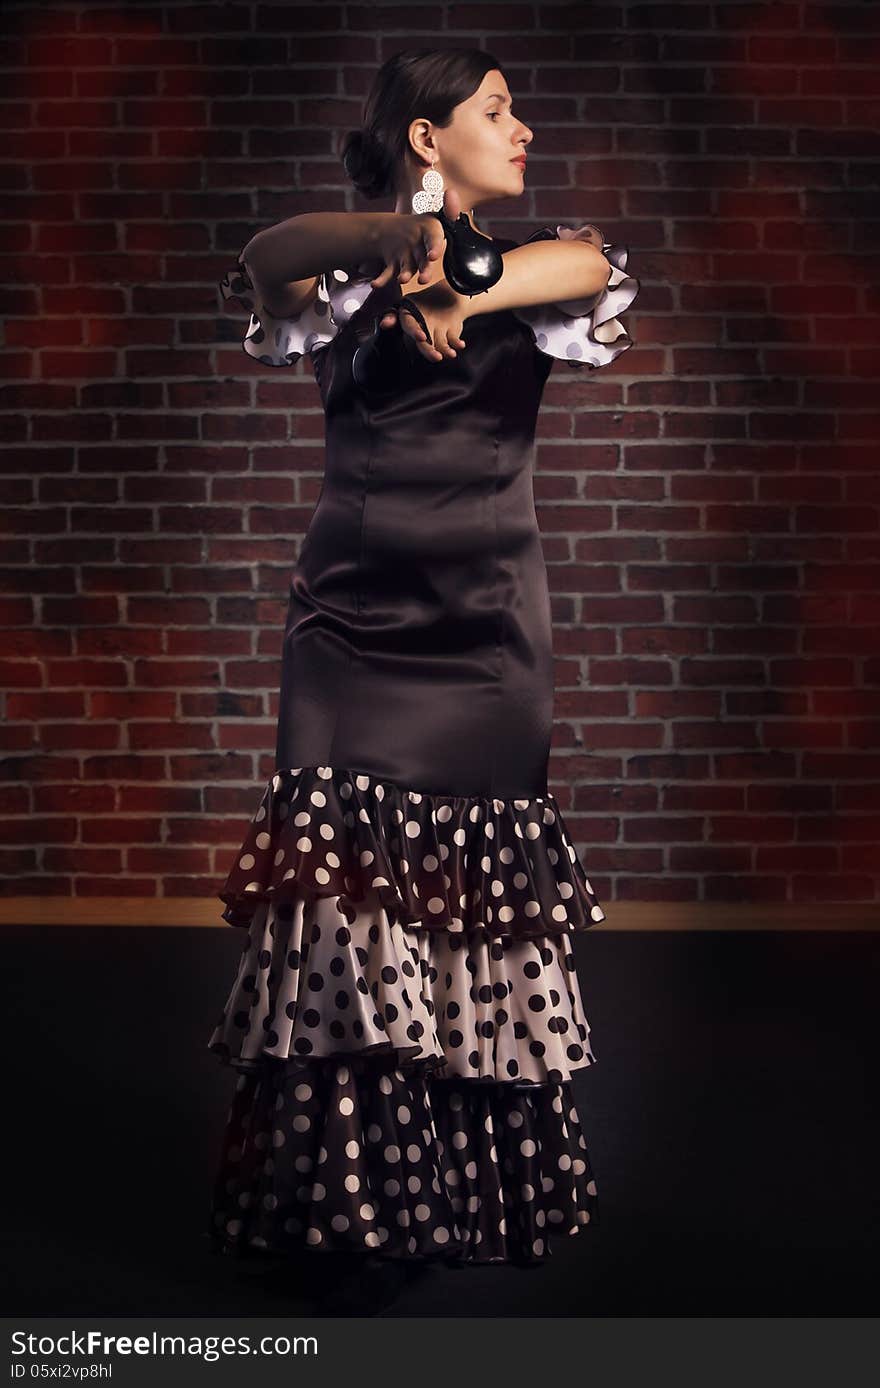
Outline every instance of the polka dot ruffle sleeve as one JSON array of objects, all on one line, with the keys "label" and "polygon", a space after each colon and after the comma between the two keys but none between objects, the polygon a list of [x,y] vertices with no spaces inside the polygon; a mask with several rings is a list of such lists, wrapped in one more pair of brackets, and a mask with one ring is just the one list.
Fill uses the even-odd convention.
[{"label": "polka dot ruffle sleeve", "polygon": [[295,364],[302,355],[330,343],[338,332],[341,324],[336,310],[342,281],[337,277],[348,275],[343,270],[322,274],[319,281],[317,297],[300,312],[286,317],[280,317],[271,313],[262,301],[243,261],[239,259],[235,267],[229,271],[220,282],[219,287],[224,300],[237,299],[251,312],[250,322],[242,344],[244,352],[265,366],[283,367]]},{"label": "polka dot ruffle sleeve", "polygon": [[513,309],[515,315],[532,329],[537,349],[546,355],[560,359],[570,366],[597,368],[611,363],[635,342],[617,316],[631,305],[640,288],[639,281],[627,273],[628,251],[626,247],[605,242],[602,232],[590,223],[579,227],[545,226],[530,235],[523,244],[550,239],[587,241],[603,253],[610,264],[607,285],[597,294],[581,300],[558,300],[551,304]]}]

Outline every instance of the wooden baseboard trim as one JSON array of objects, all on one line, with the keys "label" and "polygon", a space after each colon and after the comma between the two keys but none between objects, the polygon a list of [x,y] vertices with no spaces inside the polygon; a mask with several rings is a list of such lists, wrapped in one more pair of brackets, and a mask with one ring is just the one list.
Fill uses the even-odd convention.
[{"label": "wooden baseboard trim", "polygon": [[[709,903],[631,902],[603,903],[607,920],[596,924],[592,930],[611,931],[872,931],[880,929],[880,903]],[[222,905],[218,898],[118,898],[12,897],[0,898],[0,924],[23,926],[113,926],[200,927],[232,929],[221,917]]]}]

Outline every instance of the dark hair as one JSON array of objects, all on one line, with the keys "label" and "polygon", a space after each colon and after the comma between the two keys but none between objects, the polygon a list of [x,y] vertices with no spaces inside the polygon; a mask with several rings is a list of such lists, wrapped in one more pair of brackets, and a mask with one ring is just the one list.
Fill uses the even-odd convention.
[{"label": "dark hair", "polygon": [[342,160],[346,173],[361,195],[371,200],[393,194],[398,166],[404,159],[408,145],[408,128],[413,119],[425,117],[441,128],[450,125],[455,107],[474,94],[488,71],[504,71],[496,58],[483,50],[471,48],[429,49],[401,50],[388,59],[377,73],[362,111],[362,128],[348,133],[343,141]]}]

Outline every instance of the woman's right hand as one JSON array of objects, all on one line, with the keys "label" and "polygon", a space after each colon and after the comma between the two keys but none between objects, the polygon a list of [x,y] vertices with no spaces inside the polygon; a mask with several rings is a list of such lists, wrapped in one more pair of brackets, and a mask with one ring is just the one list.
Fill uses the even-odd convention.
[{"label": "woman's right hand", "polygon": [[[391,214],[383,217],[375,237],[375,257],[384,262],[384,267],[377,277],[370,281],[372,288],[380,288],[396,277],[401,284],[406,283],[416,274],[421,285],[427,284],[431,278],[431,264],[443,258],[447,244],[442,223],[433,214]],[[452,220],[456,220],[461,211],[460,198],[455,190],[447,188],[444,194],[443,211]]]}]

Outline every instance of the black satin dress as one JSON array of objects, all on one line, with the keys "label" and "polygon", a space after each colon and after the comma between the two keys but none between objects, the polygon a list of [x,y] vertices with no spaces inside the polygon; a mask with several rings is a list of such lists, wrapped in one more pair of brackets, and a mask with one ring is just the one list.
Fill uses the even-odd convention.
[{"label": "black satin dress", "polygon": [[[208,1044],[239,1073],[210,1211],[210,1232],[228,1248],[346,1250],[478,1262],[543,1259],[551,1253],[551,1234],[573,1234],[599,1215],[596,1187],[570,1088],[571,1071],[593,1063],[570,937],[605,918],[546,780],[554,707],[550,603],[533,495],[534,431],[553,355],[538,348],[542,327],[513,312],[486,313],[465,323],[466,348],[452,361],[427,362],[398,326],[381,331],[368,387],[352,379],[356,332],[399,288],[376,291],[352,268],[326,275],[316,304],[292,320],[275,319],[259,304],[241,261],[220,287],[253,310],[245,352],[270,366],[290,364],[309,351],[326,416],[325,480],[292,576],[282,648],[275,769],[221,893],[226,921],[244,931],[241,967]],[[584,330],[591,343],[603,314],[566,311],[555,322]],[[632,285],[617,260],[607,293]]]},{"label": "black satin dress", "polygon": [[320,763],[363,771],[409,789],[443,795],[528,798],[544,794],[552,723],[552,663],[549,595],[532,491],[533,432],[541,393],[553,360],[533,351],[525,326],[507,315],[487,315],[467,322],[467,347],[454,361],[433,364],[413,351],[399,328],[382,330],[389,390],[369,396],[352,387],[350,351],[345,338],[316,356],[315,366],[327,417],[325,480],[293,580],[283,654],[277,765],[283,767]]}]

